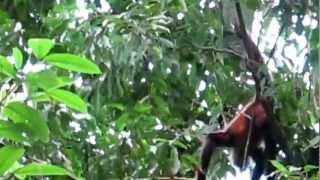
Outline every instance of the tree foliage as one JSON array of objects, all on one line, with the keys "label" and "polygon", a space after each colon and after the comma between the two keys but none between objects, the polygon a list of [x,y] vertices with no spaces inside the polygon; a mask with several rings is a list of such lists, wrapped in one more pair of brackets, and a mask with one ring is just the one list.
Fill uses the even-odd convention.
[{"label": "tree foliage", "polygon": [[[234,21],[234,2],[230,0],[225,1],[211,0],[178,0],[129,0],[97,0],[93,1],[69,0],[48,1],[44,0],[2,0],[0,4],[0,139],[2,146],[0,153],[0,176],[24,179],[30,176],[68,176],[74,179],[146,178],[173,177],[194,177],[193,169],[198,163],[199,148],[204,134],[219,128],[217,118],[225,107],[231,107],[233,113],[239,105],[246,103],[254,94],[254,87],[250,81],[250,75],[243,64],[240,57],[245,57],[244,51],[232,28]],[[257,31],[259,36],[257,41],[267,63],[273,74],[273,86],[270,94],[274,97],[281,125],[284,129],[295,158],[291,165],[295,167],[305,167],[303,172],[293,169],[273,160],[273,164],[283,176],[296,178],[310,173],[315,167],[311,165],[315,160],[310,152],[314,152],[319,145],[320,94],[319,41],[319,5],[316,0],[306,1],[278,1],[242,0],[246,22],[251,31]],[[224,177],[227,171],[235,173],[234,167],[227,161],[225,153],[219,153],[212,174],[217,178]],[[259,14],[264,18],[258,22],[261,26],[258,32],[253,16]],[[266,38],[275,27],[280,28],[271,39]],[[296,59],[292,57],[292,52],[296,53]]]}]

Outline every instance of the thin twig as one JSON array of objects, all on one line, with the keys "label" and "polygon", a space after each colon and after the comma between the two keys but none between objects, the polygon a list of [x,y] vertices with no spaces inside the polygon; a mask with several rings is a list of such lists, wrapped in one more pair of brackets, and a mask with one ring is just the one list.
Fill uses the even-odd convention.
[{"label": "thin twig", "polygon": [[204,50],[211,50],[217,53],[221,53],[230,54],[234,56],[236,56],[240,58],[244,59],[246,58],[239,53],[231,49],[222,48],[222,49],[217,48],[210,46],[203,46],[193,43],[192,44],[193,46],[199,49]]},{"label": "thin twig", "polygon": [[247,159],[249,145],[250,143],[252,133],[252,129],[254,121],[254,118],[248,118],[250,122],[249,126],[249,130],[246,142],[244,156],[243,156],[244,158],[242,163],[242,167],[245,167]]},{"label": "thin twig", "polygon": [[268,56],[267,65],[268,63],[269,62],[272,57],[273,59],[273,56],[277,47],[277,44],[280,37],[285,28],[285,23],[283,23],[282,26],[281,26],[275,42],[272,49],[271,50],[269,55]]},{"label": "thin twig", "polygon": [[16,84],[15,84],[12,86],[11,87],[8,92],[8,93],[3,96],[0,100],[0,106],[3,106],[4,103],[3,102],[17,89],[18,85]]}]

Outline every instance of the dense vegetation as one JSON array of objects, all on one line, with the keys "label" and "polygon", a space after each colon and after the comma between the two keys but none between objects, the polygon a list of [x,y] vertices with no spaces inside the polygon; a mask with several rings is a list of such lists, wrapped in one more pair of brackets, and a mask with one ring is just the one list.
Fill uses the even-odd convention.
[{"label": "dense vegetation", "polygon": [[[1,0],[0,5],[0,141],[0,177],[22,179],[37,176],[48,176],[62,179],[67,176],[77,179],[108,179],[113,178],[126,179],[149,178],[194,177],[193,167],[199,165],[199,152],[203,135],[218,127],[217,118],[226,106],[232,115],[241,104],[245,104],[255,93],[248,71],[240,60],[246,54],[233,30],[234,16],[234,1],[230,0],[107,0],[84,1],[80,0]],[[317,168],[316,155],[320,140],[319,131],[320,110],[319,5],[317,0],[285,0],[275,1],[241,0],[247,26],[254,36],[273,76],[272,90],[268,93],[274,97],[281,125],[285,131],[295,159],[290,166],[274,161],[279,174],[287,178],[304,178]],[[211,172],[217,180],[225,176],[226,172],[236,173],[225,152],[221,152],[216,158]]]}]

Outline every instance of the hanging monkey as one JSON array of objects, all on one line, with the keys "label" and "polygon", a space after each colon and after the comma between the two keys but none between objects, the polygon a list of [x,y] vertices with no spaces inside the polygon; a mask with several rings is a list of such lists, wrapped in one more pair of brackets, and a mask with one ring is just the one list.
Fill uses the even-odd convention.
[{"label": "hanging monkey", "polygon": [[[268,174],[275,170],[268,161],[269,160],[275,159],[280,148],[286,153],[288,152],[286,142],[282,133],[275,120],[275,115],[273,112],[273,104],[271,98],[263,97],[260,95],[262,90],[261,85],[262,79],[265,86],[270,80],[270,76],[259,69],[263,66],[263,59],[257,47],[246,31],[239,1],[236,1],[236,8],[238,19],[235,24],[235,29],[237,34],[242,41],[247,54],[247,63],[246,63],[248,70],[252,72],[252,76],[255,83],[256,95],[229,123],[225,125],[223,129],[210,133],[207,137],[205,141],[201,155],[201,168],[197,168],[197,180],[205,180],[211,157],[217,147],[228,147],[233,149],[234,159],[234,164],[242,169],[246,168],[248,156],[256,163],[252,175],[252,180],[259,180],[262,174]],[[261,148],[260,145],[263,141],[265,148]],[[275,179],[271,175],[268,180]]]}]

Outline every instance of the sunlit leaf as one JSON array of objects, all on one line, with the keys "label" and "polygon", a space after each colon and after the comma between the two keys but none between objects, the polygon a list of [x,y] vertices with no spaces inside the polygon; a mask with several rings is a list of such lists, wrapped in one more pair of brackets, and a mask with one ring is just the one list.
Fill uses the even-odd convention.
[{"label": "sunlit leaf", "polygon": [[24,177],[27,176],[69,176],[75,179],[77,179],[72,173],[63,168],[56,166],[48,164],[40,163],[32,163],[30,164],[25,166],[19,169],[15,172],[15,175]]},{"label": "sunlit leaf", "polygon": [[281,173],[286,174],[288,174],[286,175],[290,174],[289,170],[282,164],[278,161],[274,160],[271,160],[271,164],[275,167],[277,167],[275,168],[281,172]]},{"label": "sunlit leaf", "polygon": [[4,174],[8,169],[10,169],[13,164],[22,157],[24,153],[24,149],[23,148],[19,148],[14,146],[5,146],[1,148],[0,149],[0,176]]},{"label": "sunlit leaf", "polygon": [[149,113],[151,110],[152,106],[148,104],[137,103],[134,107],[134,110],[139,113]]},{"label": "sunlit leaf", "polygon": [[51,54],[45,57],[46,62],[55,66],[65,69],[78,72],[92,74],[100,74],[101,72],[98,66],[96,65],[92,62],[85,58],[71,54],[63,53]]},{"label": "sunlit leaf", "polygon": [[63,103],[69,107],[73,109],[77,110],[81,112],[87,112],[87,106],[86,102],[85,102],[77,95],[69,91],[64,90],[60,89],[56,89],[48,91],[47,90],[47,94],[55,100],[59,102]]},{"label": "sunlit leaf", "polygon": [[20,49],[16,47],[14,48],[13,49],[13,56],[15,59],[15,66],[18,70],[19,69],[22,67],[23,61],[23,55]]},{"label": "sunlit leaf", "polygon": [[9,62],[6,57],[0,55],[0,73],[2,73],[10,77],[14,77],[14,76],[16,72],[13,65],[9,63]]},{"label": "sunlit leaf", "polygon": [[69,85],[73,82],[70,78],[66,76],[62,77],[57,76],[56,73],[51,70],[45,70],[40,72],[32,74],[28,74],[27,78],[27,82],[28,82],[30,86],[34,86],[36,89],[37,87],[45,90],[47,90],[59,88],[64,86]]},{"label": "sunlit leaf", "polygon": [[32,50],[32,51],[36,57],[40,59],[47,55],[51,49],[52,49],[54,45],[54,41],[53,41],[50,39],[45,39],[36,38],[32,39],[29,39],[28,41],[28,45]]}]

